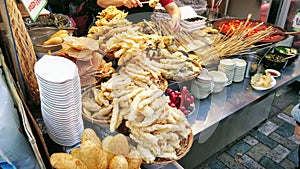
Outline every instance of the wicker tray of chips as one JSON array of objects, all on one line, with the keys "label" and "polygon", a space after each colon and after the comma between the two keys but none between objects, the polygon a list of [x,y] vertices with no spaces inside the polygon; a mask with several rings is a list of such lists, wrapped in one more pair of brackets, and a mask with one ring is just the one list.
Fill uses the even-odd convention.
[{"label": "wicker tray of chips", "polygon": [[[97,101],[95,99],[96,97],[94,92],[97,90],[101,91],[100,90],[100,86],[99,85],[97,86],[93,86],[86,88],[87,89],[83,92],[82,93],[82,114],[83,118],[91,123],[101,125],[109,126],[110,118],[112,117],[108,116],[104,116],[101,118],[93,118],[93,114],[97,112],[88,111],[92,114],[90,114],[85,110],[86,108],[85,101],[91,99],[89,100],[93,103],[89,103],[92,104],[96,103],[97,105]],[[98,103],[99,109],[101,108],[101,107]]]},{"label": "wicker tray of chips", "polygon": [[176,150],[176,153],[178,157],[177,159],[169,160],[171,159],[160,158],[156,158],[156,160],[152,163],[150,164],[144,163],[144,165],[163,165],[171,163],[181,159],[182,158],[187,154],[192,146],[194,139],[193,133],[191,132],[187,139],[183,139],[180,141],[180,145],[182,145],[182,147],[180,149]]}]

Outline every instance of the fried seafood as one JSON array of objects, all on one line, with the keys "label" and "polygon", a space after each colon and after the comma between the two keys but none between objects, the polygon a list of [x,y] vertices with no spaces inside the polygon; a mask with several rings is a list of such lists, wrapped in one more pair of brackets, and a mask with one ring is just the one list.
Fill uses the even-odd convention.
[{"label": "fried seafood", "polygon": [[[127,77],[123,74],[116,75],[110,80],[104,83],[101,87],[101,92],[105,92],[109,91],[113,99],[111,103],[113,109],[111,113],[110,126],[110,131],[114,132],[119,126],[124,118],[126,125],[130,130],[130,137],[143,149],[147,149],[155,158],[150,158],[143,156],[143,160],[148,163],[150,163],[157,158],[163,158],[171,160],[177,158],[176,151],[181,147],[180,140],[187,138],[191,132],[190,126],[182,112],[174,108],[169,107],[168,103],[169,101],[169,97],[163,95],[163,91],[153,85],[148,88],[137,87],[131,80],[130,77]],[[122,88],[118,87],[115,83],[123,83]],[[116,87],[118,89],[114,89],[112,86]],[[120,92],[121,90],[125,90],[125,92]],[[129,82],[125,80],[129,78]],[[145,154],[144,152],[140,152],[141,154]]]},{"label": "fried seafood", "polygon": [[[187,139],[191,131],[189,124],[181,111],[168,105],[168,97],[163,95],[162,91],[155,89],[145,89],[137,95],[132,101],[130,109],[130,113],[126,122],[126,126],[130,129],[130,136],[137,144],[138,149],[143,156],[143,160],[147,163],[152,163],[157,158],[162,158],[172,160],[176,160],[178,157],[176,153],[181,147],[180,140]],[[151,102],[154,97],[158,101],[154,104]]]},{"label": "fried seafood", "polygon": [[120,33],[124,31],[125,31],[131,27],[132,27],[132,23],[125,19],[121,20],[119,20],[114,22],[113,24],[100,26],[93,26],[89,29],[87,37],[95,39],[97,39],[101,40],[101,43],[104,39],[108,39],[110,38],[116,34]]},{"label": "fried seafood", "polygon": [[103,56],[99,53],[99,49],[98,42],[94,39],[83,37],[77,38],[79,37],[67,37],[62,44],[63,49],[56,54],[56,55],[65,57],[75,62],[78,68],[81,84],[81,86],[86,86],[98,83],[100,81],[104,78],[111,77],[115,70],[114,69],[111,62],[107,63],[103,58]]},{"label": "fried seafood", "polygon": [[[124,11],[119,10],[114,6],[110,6],[98,14],[97,19],[95,22],[95,26],[93,26],[89,29],[88,34],[87,36],[94,39],[98,39],[100,37],[110,37],[109,35],[113,35],[112,33],[109,33],[109,30],[117,29],[119,27],[123,27],[127,25],[131,25],[131,22],[124,18],[127,16],[127,13],[122,12]],[[106,35],[107,32],[108,35]]]},{"label": "fried seafood", "polygon": [[147,63],[146,64],[142,64],[146,67],[151,69],[160,71],[164,78],[169,79],[177,80],[178,79],[187,79],[194,76],[199,74],[201,72],[202,68],[200,64],[194,60],[189,58],[190,57],[186,56],[181,52],[170,53],[167,49],[160,49],[158,50],[147,50],[146,55],[142,60]]},{"label": "fried seafood", "polygon": [[96,88],[92,88],[92,89],[88,91],[83,95],[82,102],[83,114],[89,118],[100,120],[108,120],[111,118],[111,114],[113,106],[111,105],[112,101],[110,98],[106,97],[101,89]]},{"label": "fried seafood", "polygon": [[96,22],[95,23],[96,26],[101,26],[109,24],[122,19],[125,19],[128,13],[122,12],[124,11],[119,10],[114,6],[110,6],[105,9],[101,11],[97,17],[98,18]]},{"label": "fried seafood", "polygon": [[[151,78],[161,77],[160,68],[151,66],[152,61],[156,64],[160,64],[159,62],[141,57],[138,57],[131,60],[131,62],[122,67],[119,72],[114,74],[111,79],[106,82],[103,82],[100,87],[94,88],[91,95],[87,98],[83,96],[83,108],[99,112],[105,108],[108,110],[106,115],[110,117],[109,122],[110,131],[113,132],[118,129],[122,122],[125,121],[125,125],[130,131],[130,137],[137,145],[137,149],[140,153],[144,162],[148,163],[152,163],[157,159],[175,160],[178,158],[177,153],[182,146],[181,140],[187,140],[191,133],[191,129],[183,113],[179,110],[168,105],[169,97],[164,95],[164,91]],[[144,64],[150,65],[147,67],[139,66],[139,60],[142,59]],[[92,112],[90,117],[95,118],[95,112]],[[90,102],[89,107],[85,105],[85,101]],[[106,107],[105,104],[113,106],[111,107]]]}]

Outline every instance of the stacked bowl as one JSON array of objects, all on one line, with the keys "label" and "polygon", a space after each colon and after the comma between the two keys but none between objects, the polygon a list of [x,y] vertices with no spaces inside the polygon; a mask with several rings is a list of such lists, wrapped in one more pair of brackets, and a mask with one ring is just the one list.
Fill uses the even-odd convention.
[{"label": "stacked bowl", "polygon": [[236,66],[234,61],[231,59],[222,59],[221,58],[220,63],[218,66],[218,71],[224,72],[225,73],[228,80],[226,84],[226,86],[230,85],[232,82],[234,77],[235,67]]},{"label": "stacked bowl", "polygon": [[210,76],[207,69],[204,68],[201,73],[196,79],[192,81],[191,86],[191,91],[195,98],[196,97],[198,99],[204,99],[208,97],[211,92],[212,94],[213,90],[214,83],[213,81],[213,77]]},{"label": "stacked bowl", "polygon": [[81,112],[82,108],[81,99],[81,93],[80,80],[77,67],[73,62],[65,58],[61,57],[51,56],[45,55],[38,61],[36,63],[34,67],[36,77],[37,77],[40,94],[41,104],[41,111],[42,115],[49,137],[55,142],[63,146],[72,146],[78,144],[80,141],[82,133],[84,128],[83,123]]},{"label": "stacked bowl", "polygon": [[213,87],[213,92],[211,93],[218,93],[222,91],[226,85],[228,81],[228,78],[227,78],[225,73],[221,71],[210,71],[209,74],[212,78],[213,77],[214,86]]},{"label": "stacked bowl", "polygon": [[246,68],[247,64],[245,60],[236,58],[232,60],[234,61],[236,66],[235,65],[234,73],[233,82],[240,82],[244,80]]}]

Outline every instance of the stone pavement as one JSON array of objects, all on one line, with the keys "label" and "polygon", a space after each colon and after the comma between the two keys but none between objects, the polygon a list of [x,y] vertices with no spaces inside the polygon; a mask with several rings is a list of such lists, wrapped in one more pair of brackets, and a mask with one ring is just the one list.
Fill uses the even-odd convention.
[{"label": "stone pavement", "polygon": [[271,117],[239,139],[216,154],[194,169],[268,169],[294,169],[298,163],[298,145],[300,141],[296,140],[294,136],[294,127],[295,123],[290,113],[292,109],[300,100],[299,89],[300,91],[300,82],[296,82],[291,85],[284,88],[278,91],[274,100],[271,112]]}]

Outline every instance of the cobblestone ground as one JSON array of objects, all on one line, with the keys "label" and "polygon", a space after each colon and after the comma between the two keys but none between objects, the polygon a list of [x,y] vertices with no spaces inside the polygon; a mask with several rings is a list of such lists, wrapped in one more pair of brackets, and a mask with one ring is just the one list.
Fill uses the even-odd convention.
[{"label": "cobblestone ground", "polygon": [[290,113],[292,109],[300,100],[299,90],[300,88],[300,83],[296,82],[289,86],[284,88],[277,92],[272,108],[270,118],[252,130],[232,144],[228,146],[223,150],[216,154],[195,169],[246,169],[244,168],[253,169],[294,169],[298,163],[298,146],[300,142],[294,138],[294,127],[295,123]]}]

